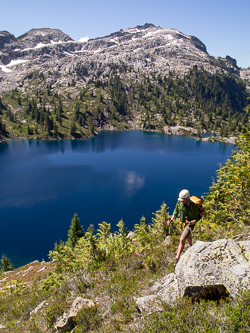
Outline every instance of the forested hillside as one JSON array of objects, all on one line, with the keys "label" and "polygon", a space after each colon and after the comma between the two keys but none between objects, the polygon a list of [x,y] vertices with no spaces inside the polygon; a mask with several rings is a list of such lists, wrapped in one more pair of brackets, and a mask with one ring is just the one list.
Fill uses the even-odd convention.
[{"label": "forested hillside", "polygon": [[[203,69],[199,69],[195,66],[182,76],[173,71],[164,76],[151,74],[146,75],[138,72],[124,63],[112,65],[111,75],[100,79],[93,77],[89,79],[86,87],[80,89],[74,80],[65,88],[46,86],[43,74],[33,73],[29,93],[24,93],[19,90],[14,90],[0,99],[0,131],[2,137],[54,138],[85,138],[93,135],[98,131],[104,129],[123,129],[140,128],[168,133],[172,133],[171,127],[179,125],[190,128],[185,134],[200,137],[202,133],[213,133],[222,137],[233,136],[238,136],[247,121],[247,116],[243,110],[246,105],[247,91],[245,83],[232,74],[220,72],[212,74]],[[86,73],[86,69],[80,65],[75,68],[75,73],[80,80]]]}]

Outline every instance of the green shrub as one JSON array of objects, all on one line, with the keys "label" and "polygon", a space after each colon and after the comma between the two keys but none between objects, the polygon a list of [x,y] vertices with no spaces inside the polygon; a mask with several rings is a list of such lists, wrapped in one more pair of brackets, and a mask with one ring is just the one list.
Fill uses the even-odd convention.
[{"label": "green shrub", "polygon": [[231,332],[250,332],[250,291],[247,291],[242,294],[241,298],[237,304],[237,305],[233,304],[229,304],[226,308],[227,320],[228,331]]},{"label": "green shrub", "polygon": [[146,318],[144,327],[141,330],[141,332],[173,332],[171,333],[180,332],[186,333],[215,332],[221,332],[222,321],[219,315],[217,304],[216,302],[204,302],[193,304],[191,299],[184,299],[179,301],[179,303],[174,306],[171,306],[163,303],[164,310],[161,314],[156,313]]},{"label": "green shrub", "polygon": [[101,326],[102,322],[102,318],[101,313],[98,307],[94,306],[89,308],[84,308],[78,312],[77,316],[73,319],[75,325],[77,325],[74,331],[75,333],[90,332],[96,332],[99,327]]},{"label": "green shrub", "polygon": [[46,312],[45,317],[48,323],[49,327],[53,327],[56,322],[56,321],[59,317],[63,315],[64,310],[64,306],[65,306],[61,301],[57,301],[55,302],[47,308]]}]

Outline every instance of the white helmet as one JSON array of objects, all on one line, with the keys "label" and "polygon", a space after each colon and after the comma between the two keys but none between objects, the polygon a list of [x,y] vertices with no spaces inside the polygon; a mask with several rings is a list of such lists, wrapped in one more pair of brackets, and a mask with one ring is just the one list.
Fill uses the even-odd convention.
[{"label": "white helmet", "polygon": [[179,197],[178,200],[182,201],[184,199],[188,199],[190,196],[190,194],[188,190],[184,189],[179,193]]}]

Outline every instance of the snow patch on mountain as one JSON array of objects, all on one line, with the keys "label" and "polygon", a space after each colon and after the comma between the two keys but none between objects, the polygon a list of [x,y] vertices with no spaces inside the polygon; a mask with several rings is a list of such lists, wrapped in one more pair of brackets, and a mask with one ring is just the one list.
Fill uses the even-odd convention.
[{"label": "snow patch on mountain", "polygon": [[161,34],[162,33],[162,29],[159,29],[155,31],[150,31],[146,33],[147,34],[142,37],[145,38],[153,36],[157,34]]},{"label": "snow patch on mountain", "polygon": [[11,60],[11,62],[4,67],[10,67],[24,63],[28,62],[28,60],[24,60],[20,59],[21,60]]},{"label": "snow patch on mountain", "polygon": [[1,65],[0,64],[0,68],[3,72],[8,73],[12,72],[13,71],[5,66]]},{"label": "snow patch on mountain", "polygon": [[140,47],[134,50],[133,51],[133,52],[137,52],[141,50],[143,48]]},{"label": "snow patch on mountain", "polygon": [[108,47],[110,48],[115,48],[119,46],[119,44],[115,44],[117,45],[112,45]]},{"label": "snow patch on mountain", "polygon": [[46,46],[49,44],[39,43],[34,47],[34,49],[38,49]]},{"label": "snow patch on mountain", "polygon": [[124,32],[132,33],[136,33],[140,32],[140,30],[136,28],[129,28],[121,30]]},{"label": "snow patch on mountain", "polygon": [[172,40],[175,38],[170,34],[166,34],[168,35],[164,35],[163,37],[168,40]]},{"label": "snow patch on mountain", "polygon": [[89,53],[92,51],[86,50],[77,50],[73,53]]},{"label": "snow patch on mountain", "polygon": [[12,69],[8,68],[10,67],[21,64],[28,62],[28,60],[23,60],[19,59],[21,60],[10,60],[12,61],[8,64],[4,66],[5,65],[0,65],[1,70],[6,73],[8,73],[12,72]]},{"label": "snow patch on mountain", "polygon": [[110,42],[113,42],[118,44],[119,42],[118,38],[116,37],[111,39],[110,38]]},{"label": "snow patch on mountain", "polygon": [[[60,41],[56,42],[52,40],[51,41],[51,42],[46,44],[41,42],[37,44],[37,45],[32,48],[26,48],[22,50],[21,51],[22,52],[33,50],[35,50],[45,47],[49,47],[55,45],[64,44],[73,43],[77,43],[73,41],[65,41],[67,42]],[[13,51],[20,51],[20,50],[21,49],[16,49]]]},{"label": "snow patch on mountain", "polygon": [[102,49],[99,48],[99,49],[93,51],[94,55],[96,53],[98,53],[102,51],[104,50]]},{"label": "snow patch on mountain", "polygon": [[69,52],[63,51],[63,53],[67,55],[73,57],[78,55],[70,53]]}]

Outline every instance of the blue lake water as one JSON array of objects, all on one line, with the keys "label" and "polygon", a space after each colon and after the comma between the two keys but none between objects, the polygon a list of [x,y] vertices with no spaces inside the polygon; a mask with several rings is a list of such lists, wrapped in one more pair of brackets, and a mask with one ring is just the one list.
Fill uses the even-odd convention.
[{"label": "blue lake water", "polygon": [[148,223],[152,220],[152,213],[160,208],[164,200],[172,213],[180,190],[186,188],[190,190],[191,194],[202,195],[208,191],[220,163],[224,163],[235,147],[231,144],[200,142],[190,138],[135,130],[125,132],[101,132],[97,137],[81,140],[44,141],[24,140],[10,140],[0,144],[0,222],[1,226],[0,239],[0,257],[4,252],[17,267],[34,260],[47,260],[48,251],[53,249],[55,241],[66,240],[72,217],[76,212],[85,230],[91,223],[98,227],[98,223],[105,221],[111,224],[114,231],[119,220],[123,218],[127,228],[131,230],[144,214]]}]

